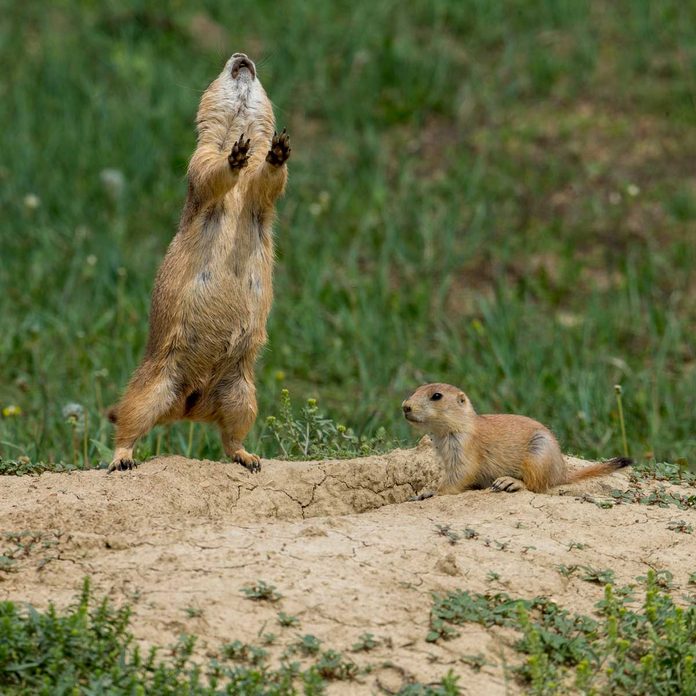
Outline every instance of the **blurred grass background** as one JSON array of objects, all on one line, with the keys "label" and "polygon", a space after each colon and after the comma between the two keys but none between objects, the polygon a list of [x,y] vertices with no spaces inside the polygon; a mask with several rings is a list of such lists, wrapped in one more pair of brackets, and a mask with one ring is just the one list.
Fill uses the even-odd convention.
[{"label": "blurred grass background", "polygon": [[[76,401],[87,413],[87,455],[92,464],[108,457],[111,433],[103,408],[116,400],[143,351],[153,275],[176,228],[186,189],[185,169],[195,144],[194,117],[200,95],[233,51],[244,51],[257,61],[259,75],[293,141],[290,182],[276,225],[278,257],[269,343],[258,368],[260,416],[249,444],[266,456],[278,453],[264,433],[264,418],[276,412],[281,387],[298,399],[318,398],[321,411],[367,436],[383,426],[394,441],[413,441],[400,416],[400,400],[422,381],[446,380],[466,388],[479,411],[523,412],[552,426],[566,450],[588,457],[615,455],[622,449],[613,384],[622,384],[630,454],[649,460],[693,459],[695,436],[696,350],[696,4],[681,1],[443,0],[329,2],[310,0],[219,2],[118,2],[3,0],[0,4],[0,405],[0,457],[69,464],[78,448],[63,408]],[[215,429],[184,424],[152,433],[139,447],[141,457],[160,449],[216,459],[222,455]]]}]

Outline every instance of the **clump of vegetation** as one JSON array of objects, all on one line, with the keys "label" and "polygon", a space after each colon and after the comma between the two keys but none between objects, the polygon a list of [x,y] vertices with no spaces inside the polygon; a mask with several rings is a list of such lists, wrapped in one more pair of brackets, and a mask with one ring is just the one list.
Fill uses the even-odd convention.
[{"label": "clump of vegetation", "polygon": [[288,389],[282,389],[278,415],[266,417],[266,435],[273,439],[283,458],[290,459],[324,458],[331,457],[336,458],[370,454],[390,448],[394,444],[387,440],[385,428],[380,428],[374,437],[358,437],[352,430],[341,424],[337,424],[330,418],[320,413],[316,398],[309,398],[296,415]]},{"label": "clump of vegetation", "polygon": [[696,606],[679,607],[661,586],[656,573],[650,571],[645,579],[646,585],[644,601],[639,609],[631,608],[631,590],[606,584],[603,600],[597,605],[598,619],[573,613],[544,598],[515,599],[504,593],[482,594],[459,591],[436,597],[431,614],[431,630],[427,640],[449,639],[457,634],[455,626],[473,622],[487,627],[504,626],[515,629],[519,634],[513,648],[526,657],[514,670],[533,694],[554,694],[567,687],[585,693],[637,696],[696,694]]},{"label": "clump of vegetation", "polygon": [[[472,528],[465,528],[462,532],[458,532],[452,529],[450,525],[446,525],[436,524],[435,527],[438,535],[445,537],[449,542],[450,544],[454,545],[461,539],[465,539],[467,540],[479,538],[479,533]],[[486,545],[490,545],[490,540],[486,540]],[[503,543],[502,548],[505,548],[508,545]],[[502,547],[499,543],[498,548]]]},{"label": "clump of vegetation", "polygon": [[235,640],[222,646],[221,651],[222,655],[227,659],[237,662],[247,663],[253,665],[262,665],[268,660],[268,651],[260,647],[245,643],[239,640]]},{"label": "clump of vegetation", "polygon": [[696,508],[696,494],[683,494],[673,491],[668,491],[663,485],[656,489],[651,491],[644,491],[639,489],[613,490],[609,498],[596,497],[588,494],[582,495],[582,500],[592,503],[603,509],[608,509],[621,504],[638,504],[665,508],[673,505],[681,510]]},{"label": "clump of vegetation", "polygon": [[5,459],[0,455],[0,475],[36,475],[48,471],[70,471],[77,468],[71,464],[58,463],[32,462],[29,457],[23,455],[13,459]]},{"label": "clump of vegetation", "polygon": [[[4,696],[20,696],[33,693],[108,694],[112,696],[131,696],[135,694],[149,694],[153,696],[217,696],[222,693],[252,696],[316,696],[325,693],[329,681],[352,679],[358,674],[357,665],[334,650],[312,651],[306,654],[311,663],[304,669],[296,662],[283,662],[277,667],[269,666],[267,650],[236,640],[221,647],[218,657],[203,665],[193,657],[197,638],[186,634],[161,657],[163,651],[153,647],[145,656],[141,653],[130,630],[130,607],[115,608],[108,599],[95,603],[91,595],[89,581],[85,580],[80,597],[74,605],[61,612],[51,605],[45,613],[29,607],[24,609],[11,602],[0,602],[0,690]],[[412,685],[402,693],[434,696],[454,696],[456,679],[451,673],[437,686]]]},{"label": "clump of vegetation", "polygon": [[636,461],[628,471],[632,480],[637,481],[651,480],[696,486],[696,468],[689,468],[689,461],[685,458],[679,458],[674,462],[654,462]]},{"label": "clump of vegetation", "polygon": [[61,533],[58,531],[52,532],[25,530],[3,532],[0,536],[2,546],[0,550],[0,573],[14,571],[18,562],[31,556],[39,555],[37,567],[41,568],[56,556],[50,551],[59,543]]}]

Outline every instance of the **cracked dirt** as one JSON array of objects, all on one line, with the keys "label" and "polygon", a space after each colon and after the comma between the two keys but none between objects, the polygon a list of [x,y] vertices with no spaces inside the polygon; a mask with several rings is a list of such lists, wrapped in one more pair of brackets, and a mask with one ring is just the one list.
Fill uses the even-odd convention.
[{"label": "cracked dirt", "polygon": [[[236,465],[169,457],[150,460],[136,470],[107,475],[103,470],[2,478],[0,529],[5,533],[32,530],[35,543],[17,559],[10,572],[0,570],[0,597],[45,607],[50,600],[63,607],[78,593],[84,576],[91,576],[95,595],[109,594],[116,603],[132,603],[134,634],[146,644],[170,645],[182,632],[198,635],[200,656],[213,655],[220,644],[237,640],[258,644],[263,633],[277,634],[274,658],[300,635],[313,634],[327,647],[343,651],[362,666],[373,665],[373,670],[354,681],[332,683],[331,694],[395,692],[410,679],[437,681],[450,669],[461,676],[462,693],[494,695],[521,692],[505,668],[516,661],[507,633],[469,624],[454,641],[426,643],[432,593],[456,589],[504,591],[523,598],[542,594],[575,611],[590,612],[603,593],[602,586],[558,573],[558,566],[585,565],[614,571],[619,584],[631,583],[650,568],[672,571],[677,595],[688,592],[688,575],[696,570],[692,536],[667,528],[674,520],[696,521],[694,511],[627,503],[604,510],[587,499],[634,487],[625,473],[560,489],[551,494],[473,492],[409,503],[410,496],[435,484],[439,471],[430,447],[424,443],[413,449],[353,460],[314,462],[265,461],[261,474],[250,474]],[[240,590],[259,579],[276,586],[283,598],[277,603],[249,601]],[[369,653],[349,653],[362,633],[371,633],[382,643]],[[276,620],[278,610],[299,617],[299,627],[283,629]],[[436,526],[445,524],[462,537],[453,544]],[[483,654],[487,663],[477,672],[470,664],[469,655]],[[468,539],[461,533],[468,528],[477,533]]]}]

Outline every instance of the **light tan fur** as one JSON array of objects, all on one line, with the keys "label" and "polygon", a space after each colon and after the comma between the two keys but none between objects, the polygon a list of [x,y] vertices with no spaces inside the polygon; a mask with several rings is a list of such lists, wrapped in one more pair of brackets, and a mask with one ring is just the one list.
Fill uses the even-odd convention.
[{"label": "light tan fur", "polygon": [[144,358],[132,377],[121,400],[109,414],[116,423],[115,454],[108,471],[132,468],[134,442],[157,424],[184,419],[217,423],[226,454],[253,471],[259,469],[259,458],[245,450],[242,443],[257,415],[253,369],[257,355],[266,340],[266,323],[272,301],[272,275],[274,256],[272,233],[275,200],[283,193],[287,177],[286,161],[290,152],[288,136],[274,134],[275,122],[271,103],[256,75],[255,65],[243,54],[234,54],[202,96],[197,116],[198,143],[188,168],[188,193],[178,229],[157,274],[152,295],[149,336]]},{"label": "light tan fur", "polygon": [[413,426],[430,434],[444,468],[442,482],[438,490],[439,494],[456,494],[469,489],[491,488],[495,491],[511,492],[525,488],[535,492],[545,492],[551,487],[607,474],[632,463],[627,459],[619,458],[590,466],[578,471],[569,471],[555,436],[544,425],[525,416],[500,414],[478,416],[466,394],[452,385],[437,383],[420,386],[402,405],[405,417]]}]

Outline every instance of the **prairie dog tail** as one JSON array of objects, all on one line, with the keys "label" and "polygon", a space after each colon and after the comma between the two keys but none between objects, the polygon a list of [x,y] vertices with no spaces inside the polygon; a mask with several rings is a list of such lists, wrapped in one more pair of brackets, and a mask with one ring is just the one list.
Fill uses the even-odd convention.
[{"label": "prairie dog tail", "polygon": [[573,483],[590,478],[602,476],[612,473],[621,468],[630,466],[634,463],[632,459],[624,457],[616,457],[605,462],[597,463],[569,473],[564,483]]}]

